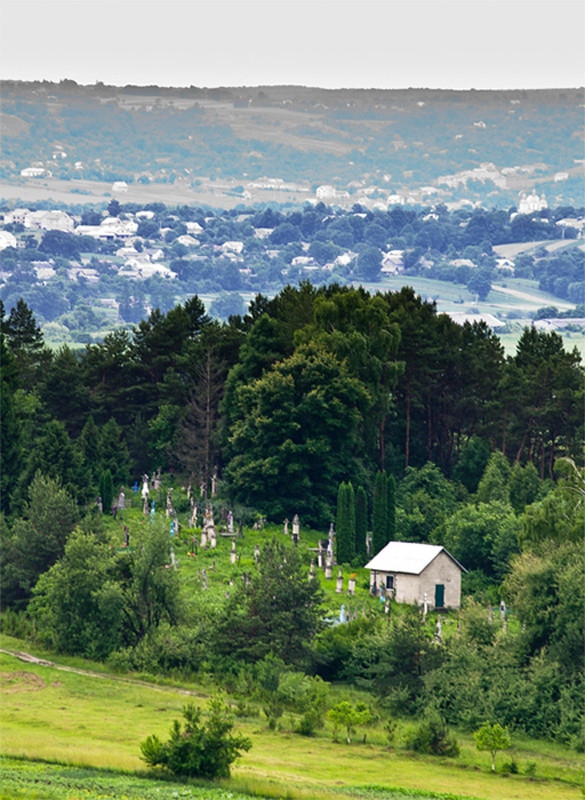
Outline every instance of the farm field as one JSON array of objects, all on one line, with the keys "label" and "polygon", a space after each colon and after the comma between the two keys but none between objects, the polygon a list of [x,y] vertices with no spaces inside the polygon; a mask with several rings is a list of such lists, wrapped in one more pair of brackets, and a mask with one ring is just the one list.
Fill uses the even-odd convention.
[{"label": "farm field", "polygon": [[[387,748],[381,727],[368,728],[366,744],[357,740],[352,745],[333,743],[329,729],[314,737],[302,737],[292,733],[284,717],[280,730],[269,732],[262,717],[239,718],[237,728],[253,739],[253,749],[241,758],[224,788],[257,796],[327,798],[337,796],[394,798],[447,796],[509,800],[546,800],[579,798],[580,758],[555,744],[521,741],[505,757],[515,759],[521,774],[530,762],[535,762],[535,776],[490,774],[486,754],[475,751],[472,738],[458,733],[462,753],[458,760],[415,756],[404,751],[399,742],[412,724],[401,721],[396,748]],[[47,770],[45,762],[75,767],[69,777],[75,780],[80,768],[109,769],[114,773],[100,773],[98,784],[127,780],[145,769],[139,757],[139,742],[152,732],[164,739],[173,720],[178,717],[189,694],[196,704],[205,702],[213,687],[204,685],[161,686],[110,674],[79,674],[52,666],[25,663],[5,651],[24,642],[2,636],[1,666],[4,686],[2,709],[2,754],[11,757],[0,762],[6,780],[45,780],[33,772]],[[152,783],[124,789],[126,796],[151,798]],[[27,793],[1,796],[70,798],[76,796],[63,793],[31,795]],[[178,795],[167,792],[161,796],[225,797],[221,794],[182,794],[183,785]],[[396,787],[406,790],[419,790],[424,794],[405,795],[391,792]],[[44,762],[35,767],[10,759],[23,758]],[[79,795],[85,797],[119,797],[111,787],[112,794]],[[92,774],[85,773],[91,792]],[[61,782],[68,777],[58,770]]]},{"label": "farm field", "polygon": [[[571,309],[573,305],[538,289],[537,281],[525,280],[513,280],[501,285],[494,285],[486,301],[475,303],[465,288],[451,283],[414,276],[391,276],[377,283],[363,284],[365,289],[373,293],[378,292],[399,291],[404,286],[410,286],[424,299],[436,302],[438,313],[459,312],[482,314],[491,314],[507,323],[506,332],[496,332],[504,347],[506,355],[514,355],[517,343],[525,327],[531,324],[533,314],[539,307],[554,306],[560,310]],[[69,341],[68,331],[61,326],[58,331],[53,323],[44,326],[45,341],[51,348],[57,348],[65,342],[74,349],[85,348],[84,344]],[[581,355],[585,358],[585,339],[580,333],[562,332],[567,348],[577,347]],[[119,326],[116,322],[116,314],[112,309],[105,307],[112,326],[93,333],[92,340],[99,340]],[[217,298],[219,293],[197,293],[208,309]],[[249,303],[255,295],[249,292],[239,292],[245,303]],[[175,301],[182,304],[193,295],[177,295]],[[275,296],[273,292],[265,292],[267,297]]]}]

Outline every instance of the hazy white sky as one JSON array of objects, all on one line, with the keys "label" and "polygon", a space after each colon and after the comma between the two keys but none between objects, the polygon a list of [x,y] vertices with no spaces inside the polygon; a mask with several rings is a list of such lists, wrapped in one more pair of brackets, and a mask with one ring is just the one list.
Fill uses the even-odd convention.
[{"label": "hazy white sky", "polygon": [[27,80],[72,78],[80,83],[155,84],[170,86],[227,86],[297,84],[333,88],[346,87],[389,88],[418,87],[468,89],[575,87],[585,85],[585,2],[577,0],[221,0],[0,0],[0,73],[3,78]]}]

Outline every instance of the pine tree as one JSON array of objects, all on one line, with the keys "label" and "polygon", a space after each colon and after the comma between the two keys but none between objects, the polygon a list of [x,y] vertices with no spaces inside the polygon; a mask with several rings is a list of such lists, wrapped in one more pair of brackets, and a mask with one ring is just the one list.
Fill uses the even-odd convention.
[{"label": "pine tree", "polygon": [[372,519],[372,537],[373,555],[377,554],[387,543],[388,517],[388,480],[385,470],[377,472],[375,480],[374,489]]},{"label": "pine tree", "polygon": [[389,542],[394,540],[396,532],[396,482],[394,476],[390,474],[387,479],[388,494],[387,525],[387,530],[386,541]]},{"label": "pine tree", "polygon": [[356,546],[356,553],[364,562],[367,555],[367,537],[368,519],[367,496],[363,486],[359,486],[356,493],[356,538],[355,542]]}]

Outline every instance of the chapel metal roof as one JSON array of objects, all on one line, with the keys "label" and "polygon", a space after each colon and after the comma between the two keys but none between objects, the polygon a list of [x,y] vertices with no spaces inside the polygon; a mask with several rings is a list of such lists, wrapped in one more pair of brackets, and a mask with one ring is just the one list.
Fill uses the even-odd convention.
[{"label": "chapel metal roof", "polygon": [[372,559],[366,564],[366,568],[376,571],[414,574],[418,575],[443,551],[463,572],[467,571],[443,546],[426,544],[402,542],[390,542]]}]

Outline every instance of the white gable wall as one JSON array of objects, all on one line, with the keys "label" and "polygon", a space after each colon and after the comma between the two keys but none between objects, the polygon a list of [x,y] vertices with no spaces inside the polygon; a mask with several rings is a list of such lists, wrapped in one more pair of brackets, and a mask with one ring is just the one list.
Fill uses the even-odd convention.
[{"label": "white gable wall", "polygon": [[445,552],[440,552],[434,560],[418,575],[397,572],[370,570],[370,586],[373,587],[375,583],[378,590],[386,587],[386,575],[394,576],[394,599],[398,602],[423,605],[424,594],[427,593],[429,607],[433,609],[435,600],[435,588],[438,583],[444,586],[444,607],[460,608],[461,582],[461,570]]}]

